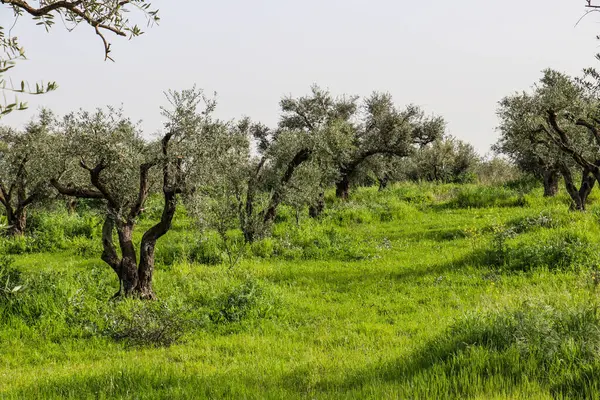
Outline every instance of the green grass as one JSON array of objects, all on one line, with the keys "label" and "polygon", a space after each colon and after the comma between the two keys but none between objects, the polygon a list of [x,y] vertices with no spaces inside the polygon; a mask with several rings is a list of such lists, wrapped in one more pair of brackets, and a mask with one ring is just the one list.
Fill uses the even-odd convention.
[{"label": "green grass", "polygon": [[[239,266],[229,271],[216,236],[201,238],[181,212],[172,232],[158,242],[155,287],[160,301],[149,303],[130,300],[112,304],[108,300],[117,288],[116,278],[98,258],[98,221],[94,216],[69,217],[59,213],[39,213],[29,239],[18,241],[2,240],[0,247],[12,260],[0,257],[0,271],[24,289],[0,295],[0,398],[144,399],[213,398],[484,398],[600,398],[600,317],[598,296],[600,240],[599,206],[592,205],[588,214],[569,213],[566,195],[544,200],[539,190],[527,194],[512,189],[451,185],[401,184],[381,194],[371,188],[359,189],[345,205],[327,195],[328,211],[317,221],[304,217],[297,227],[291,210],[282,209],[272,237],[253,244]],[[142,219],[137,238],[151,221]]]}]

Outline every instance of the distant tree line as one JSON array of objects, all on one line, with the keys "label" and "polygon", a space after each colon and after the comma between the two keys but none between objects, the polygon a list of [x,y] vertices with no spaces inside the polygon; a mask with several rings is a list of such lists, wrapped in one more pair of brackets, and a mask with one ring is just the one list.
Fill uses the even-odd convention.
[{"label": "distant tree line", "polygon": [[[282,98],[280,122],[273,128],[248,120],[222,121],[212,117],[217,102],[196,88],[166,93],[167,104],[162,110],[164,127],[159,137],[149,140],[143,136],[139,126],[115,108],[73,112],[60,118],[45,109],[21,131],[6,127],[0,128],[0,204],[4,207],[8,235],[23,235],[26,229],[28,209],[52,200],[85,199],[99,205],[104,215],[101,258],[115,271],[120,283],[117,296],[135,296],[154,299],[152,284],[155,244],[170,229],[179,203],[185,203],[188,211],[204,224],[221,233],[226,240],[229,229],[240,229],[247,244],[268,234],[282,203],[299,209],[309,208],[315,218],[324,208],[324,191],[333,186],[341,200],[349,197],[352,185],[360,184],[361,170],[386,171],[390,180],[400,176],[395,168],[406,168],[398,161],[405,161],[409,179],[448,182],[463,181],[477,157],[471,147],[445,135],[445,122],[440,116],[426,114],[417,106],[397,107],[388,93],[375,93],[363,99],[348,96],[336,97],[315,86],[307,96]],[[162,198],[162,214],[144,234],[137,247],[132,237],[150,196]]]}]

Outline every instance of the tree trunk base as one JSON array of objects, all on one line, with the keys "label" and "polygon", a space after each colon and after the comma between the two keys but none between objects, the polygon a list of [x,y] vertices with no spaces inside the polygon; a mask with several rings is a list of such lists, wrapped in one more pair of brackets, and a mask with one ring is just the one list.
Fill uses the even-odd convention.
[{"label": "tree trunk base", "polygon": [[343,176],[340,181],[339,180],[336,184],[336,195],[337,197],[342,199],[343,200],[347,200],[349,196],[349,192],[350,184],[349,178],[347,176]]}]

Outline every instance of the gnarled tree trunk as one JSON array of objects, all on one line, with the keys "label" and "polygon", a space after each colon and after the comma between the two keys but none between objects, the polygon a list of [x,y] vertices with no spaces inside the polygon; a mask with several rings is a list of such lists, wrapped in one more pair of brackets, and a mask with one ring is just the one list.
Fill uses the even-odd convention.
[{"label": "gnarled tree trunk", "polygon": [[6,207],[6,213],[8,225],[8,236],[16,236],[23,235],[25,232],[27,220],[26,212],[25,208],[18,207],[14,211],[12,207]]},{"label": "gnarled tree trunk", "polygon": [[344,173],[343,173],[341,177],[336,183],[336,196],[344,200],[348,199],[349,195],[350,181],[348,174]]},{"label": "gnarled tree trunk", "polygon": [[[123,206],[117,201],[118,197],[111,193],[101,180],[100,174],[106,167],[103,161],[93,168],[86,166],[82,161],[81,166],[90,172],[90,180],[95,189],[81,188],[60,184],[55,178],[50,182],[61,194],[77,198],[83,198],[104,199],[107,205],[107,214],[103,225],[102,236],[103,252],[101,258],[111,267],[118,277],[119,281],[119,290],[114,297],[125,296],[152,300],[156,298],[152,286],[155,248],[157,240],[170,230],[177,205],[177,195],[184,192],[184,182],[182,173],[181,158],[171,165],[165,161],[163,165],[163,184],[162,189],[164,201],[163,212],[160,221],[145,232],[141,242],[138,263],[136,250],[133,240],[133,235],[136,221],[139,216],[148,197],[150,188],[149,170],[162,162],[158,159],[153,161],[140,165],[140,172],[139,189],[135,203],[130,207],[127,215],[123,215]],[[164,160],[168,159],[168,145],[174,133],[170,132],[165,135],[162,140],[162,153]],[[121,255],[119,255],[113,240],[113,234],[116,229]],[[174,171],[174,177],[170,176]]]},{"label": "gnarled tree trunk", "polygon": [[575,185],[572,175],[569,169],[566,165],[561,165],[561,173],[564,179],[566,189],[572,200],[571,209],[578,211],[585,211],[587,199],[595,184],[596,179],[590,170],[586,168],[582,172],[582,180],[579,190]]},{"label": "gnarled tree trunk", "polygon": [[267,226],[275,220],[277,213],[277,209],[283,200],[284,192],[296,169],[310,158],[312,152],[307,149],[301,149],[288,164],[286,170],[272,193],[268,206],[260,213],[255,215],[260,219],[255,221],[254,210],[254,198],[257,184],[261,170],[266,161],[265,157],[261,160],[255,173],[248,181],[248,186],[244,208],[246,208],[240,214],[240,223],[246,243],[252,243],[257,237],[256,227],[257,222]]},{"label": "gnarled tree trunk", "polygon": [[560,175],[558,170],[550,169],[552,170],[544,170],[543,175],[544,197],[551,197],[555,196],[558,192],[559,186],[559,181]]}]

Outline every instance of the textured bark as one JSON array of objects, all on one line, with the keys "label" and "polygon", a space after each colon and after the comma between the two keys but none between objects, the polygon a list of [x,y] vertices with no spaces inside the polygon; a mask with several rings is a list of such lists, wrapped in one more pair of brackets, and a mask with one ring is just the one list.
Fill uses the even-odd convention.
[{"label": "textured bark", "polygon": [[575,185],[571,172],[566,166],[561,166],[561,172],[564,178],[566,189],[572,200],[571,209],[578,211],[585,211],[587,199],[595,184],[596,178],[589,169],[584,169],[582,173],[582,180],[579,190]]},{"label": "textured bark", "polygon": [[[181,160],[174,164],[164,163],[163,168],[163,186],[164,206],[161,220],[145,232],[142,238],[139,254],[140,259],[138,264],[136,249],[132,239],[137,218],[141,213],[150,191],[149,173],[150,169],[158,164],[157,160],[140,166],[140,183],[136,201],[127,212],[123,213],[117,202],[118,196],[110,192],[101,179],[101,173],[106,168],[104,162],[100,162],[96,167],[89,167],[82,162],[80,166],[90,172],[90,180],[95,189],[73,187],[72,185],[63,185],[54,179],[51,183],[61,194],[77,198],[97,198],[105,200],[107,205],[107,212],[102,231],[102,238],[103,250],[101,258],[113,269],[119,280],[119,290],[114,297],[134,297],[151,300],[156,299],[152,286],[155,248],[157,240],[170,230],[177,205],[177,195],[183,192],[183,177],[181,171]],[[174,134],[168,133],[162,139],[162,154],[167,160],[169,142]],[[114,243],[113,236],[115,229],[117,233],[120,256]],[[170,168],[176,170],[172,178]]]},{"label": "textured bark", "polygon": [[133,242],[133,225],[127,224],[117,223],[117,230],[119,241],[119,245],[121,249],[120,278],[124,295],[130,297],[135,294],[138,284],[137,257],[135,248]]},{"label": "textured bark", "polygon": [[336,196],[344,200],[348,199],[349,195],[350,182],[349,177],[348,175],[344,173],[340,179],[336,183]]},{"label": "textured bark", "polygon": [[7,221],[9,226],[8,233],[11,236],[16,236],[23,235],[25,232],[27,219],[26,214],[26,210],[23,208],[18,208],[13,211],[10,207],[6,209]]},{"label": "textured bark", "polygon": [[76,198],[71,198],[66,201],[66,205],[67,211],[69,215],[73,215],[76,213],[76,209],[78,202]]},{"label": "textured bark", "polygon": [[264,166],[267,160],[267,157],[262,157],[253,174],[249,178],[247,182],[247,189],[245,202],[240,209],[239,213],[240,227],[243,233],[245,242],[248,243],[252,243],[255,239],[256,234],[254,222],[254,203],[258,182]]},{"label": "textured bark", "polygon": [[141,297],[147,299],[156,299],[152,287],[152,282],[155,262],[154,261],[155,247],[157,240],[168,232],[172,225],[172,221],[175,214],[177,203],[177,198],[175,192],[167,190],[164,194],[164,204],[163,211],[160,222],[155,225],[145,232],[142,238],[140,252],[139,279],[138,292]]},{"label": "textured bark", "polygon": [[558,192],[559,184],[559,175],[560,177],[559,171],[553,169],[544,171],[543,176],[544,193],[544,197],[551,197],[555,196]]}]

